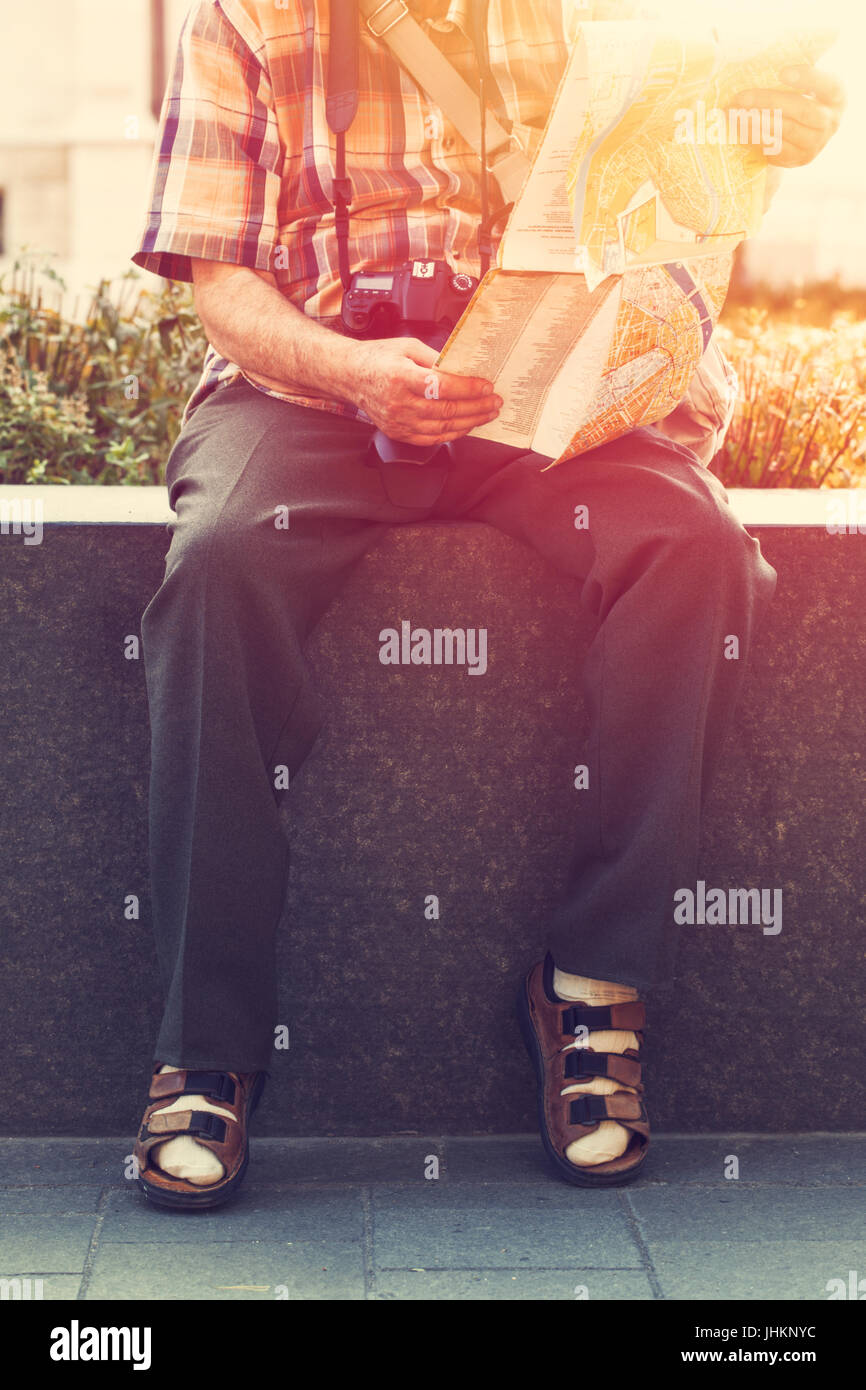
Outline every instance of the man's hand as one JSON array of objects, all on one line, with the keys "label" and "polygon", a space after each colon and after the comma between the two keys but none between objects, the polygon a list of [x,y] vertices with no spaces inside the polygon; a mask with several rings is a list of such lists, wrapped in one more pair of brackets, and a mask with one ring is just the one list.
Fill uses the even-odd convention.
[{"label": "man's hand", "polygon": [[281,295],[271,274],[231,264],[193,260],[195,304],[211,344],[230,361],[236,363],[254,381],[278,391],[303,394],[310,392],[358,404],[382,432],[401,442],[429,446],[453,440],[496,417],[502,404],[490,381],[433,370],[438,353],[419,340],[411,338],[359,341],[320,325]]},{"label": "man's hand", "polygon": [[502,404],[490,381],[432,369],[438,354],[420,340],[412,338],[395,338],[353,342],[346,393],[387,436],[400,442],[423,446],[433,446],[462,437],[472,429],[496,419]]},{"label": "man's hand", "polygon": [[757,89],[742,92],[731,101],[731,107],[777,111],[782,112],[782,144],[778,154],[768,158],[768,163],[783,168],[799,167],[811,163],[824,148],[838,128],[846,105],[846,97],[841,83],[833,76],[808,65],[786,68],[779,73],[779,78],[794,90]]}]

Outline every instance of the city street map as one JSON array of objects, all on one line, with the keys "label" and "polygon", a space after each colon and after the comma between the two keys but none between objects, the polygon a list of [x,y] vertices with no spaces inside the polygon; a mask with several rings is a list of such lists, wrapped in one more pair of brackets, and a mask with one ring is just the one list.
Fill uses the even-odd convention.
[{"label": "city street map", "polygon": [[818,60],[837,36],[819,28],[747,35],[700,28],[674,33],[660,25],[626,21],[581,24],[543,136],[500,245],[495,267],[489,271],[438,360],[442,370],[488,377],[505,401],[499,417],[471,434],[545,455],[555,463],[670,414],[686,395],[724,304],[735,247],[758,229],[765,208],[767,156],[778,151],[781,139],[780,111],[731,111],[728,104],[742,91],[782,88],[781,69]]}]

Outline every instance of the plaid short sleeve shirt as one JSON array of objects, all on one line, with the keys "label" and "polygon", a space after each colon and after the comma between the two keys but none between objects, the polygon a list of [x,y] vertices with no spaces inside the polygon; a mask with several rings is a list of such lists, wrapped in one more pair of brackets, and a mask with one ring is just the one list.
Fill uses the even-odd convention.
[{"label": "plaid short sleeve shirt", "polygon": [[[338,320],[341,293],[332,197],[336,146],[324,112],[329,43],[329,5],[320,0],[196,0],[184,23],[161,113],[149,211],[134,263],[167,278],[191,282],[194,258],[231,263],[273,273],[280,292],[305,313],[334,328]],[[353,184],[349,245],[352,270],[389,269],[408,259],[446,259],[455,270],[479,274],[477,232],[480,215],[480,161],[440,109],[434,105],[383,44],[362,28],[358,112],[346,138],[347,171]],[[488,34],[491,67],[508,118],[519,125],[542,129],[564,67],[572,26],[592,16],[592,7],[575,0],[490,0]],[[468,18],[469,0],[407,0],[411,11],[458,70],[472,83],[477,67]],[[186,408],[185,420],[213,389],[237,376],[240,369],[209,346],[201,379]],[[349,401],[285,392],[283,399],[352,416],[362,414]],[[619,18],[629,1],[613,0]]]}]

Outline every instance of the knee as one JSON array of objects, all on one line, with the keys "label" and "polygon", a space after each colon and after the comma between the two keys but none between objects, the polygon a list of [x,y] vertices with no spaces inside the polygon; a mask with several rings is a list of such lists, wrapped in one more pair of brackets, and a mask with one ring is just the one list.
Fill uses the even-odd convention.
[{"label": "knee", "polygon": [[687,502],[679,509],[678,523],[675,529],[677,548],[686,563],[702,577],[712,577],[741,583],[753,591],[757,598],[773,596],[777,575],[762,554],[759,541],[748,532],[739,519],[722,485],[714,475],[706,473],[694,480],[696,485],[689,489]]},{"label": "knee", "polygon": [[185,500],[178,509],[166,562],[166,578],[175,573],[193,575],[209,570],[216,576],[226,576],[249,570],[254,563],[258,548],[254,543],[255,524],[251,516],[241,509],[196,505],[193,499]]}]

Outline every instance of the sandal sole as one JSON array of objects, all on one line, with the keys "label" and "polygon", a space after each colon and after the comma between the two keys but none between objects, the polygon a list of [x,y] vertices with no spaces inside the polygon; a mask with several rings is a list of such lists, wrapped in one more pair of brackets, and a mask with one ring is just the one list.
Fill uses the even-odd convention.
[{"label": "sandal sole", "polygon": [[[191,1193],[177,1193],[165,1190],[146,1181],[142,1175],[137,1178],[138,1187],[144,1194],[149,1204],[166,1209],[177,1210],[199,1210],[216,1208],[231,1200],[237,1193],[245,1175],[249,1161],[249,1137],[247,1132],[242,1163],[236,1174],[216,1191],[209,1191],[206,1187]],[[245,1118],[245,1127],[248,1131],[249,1123],[257,1107],[264,1088],[265,1076],[263,1072],[256,1077]]]},{"label": "sandal sole", "polygon": [[516,1013],[524,1043],[535,1070],[537,1082],[537,1106],[540,1135],[546,1154],[560,1176],[572,1185],[599,1188],[622,1186],[632,1181],[643,1168],[648,1156],[649,1143],[635,1165],[615,1173],[604,1174],[594,1173],[591,1168],[582,1169],[569,1162],[557,1152],[550,1139],[547,1128],[544,1101],[544,1088],[545,1076],[543,1055],[530,1016],[526,985],[523,980],[517,998]]}]

